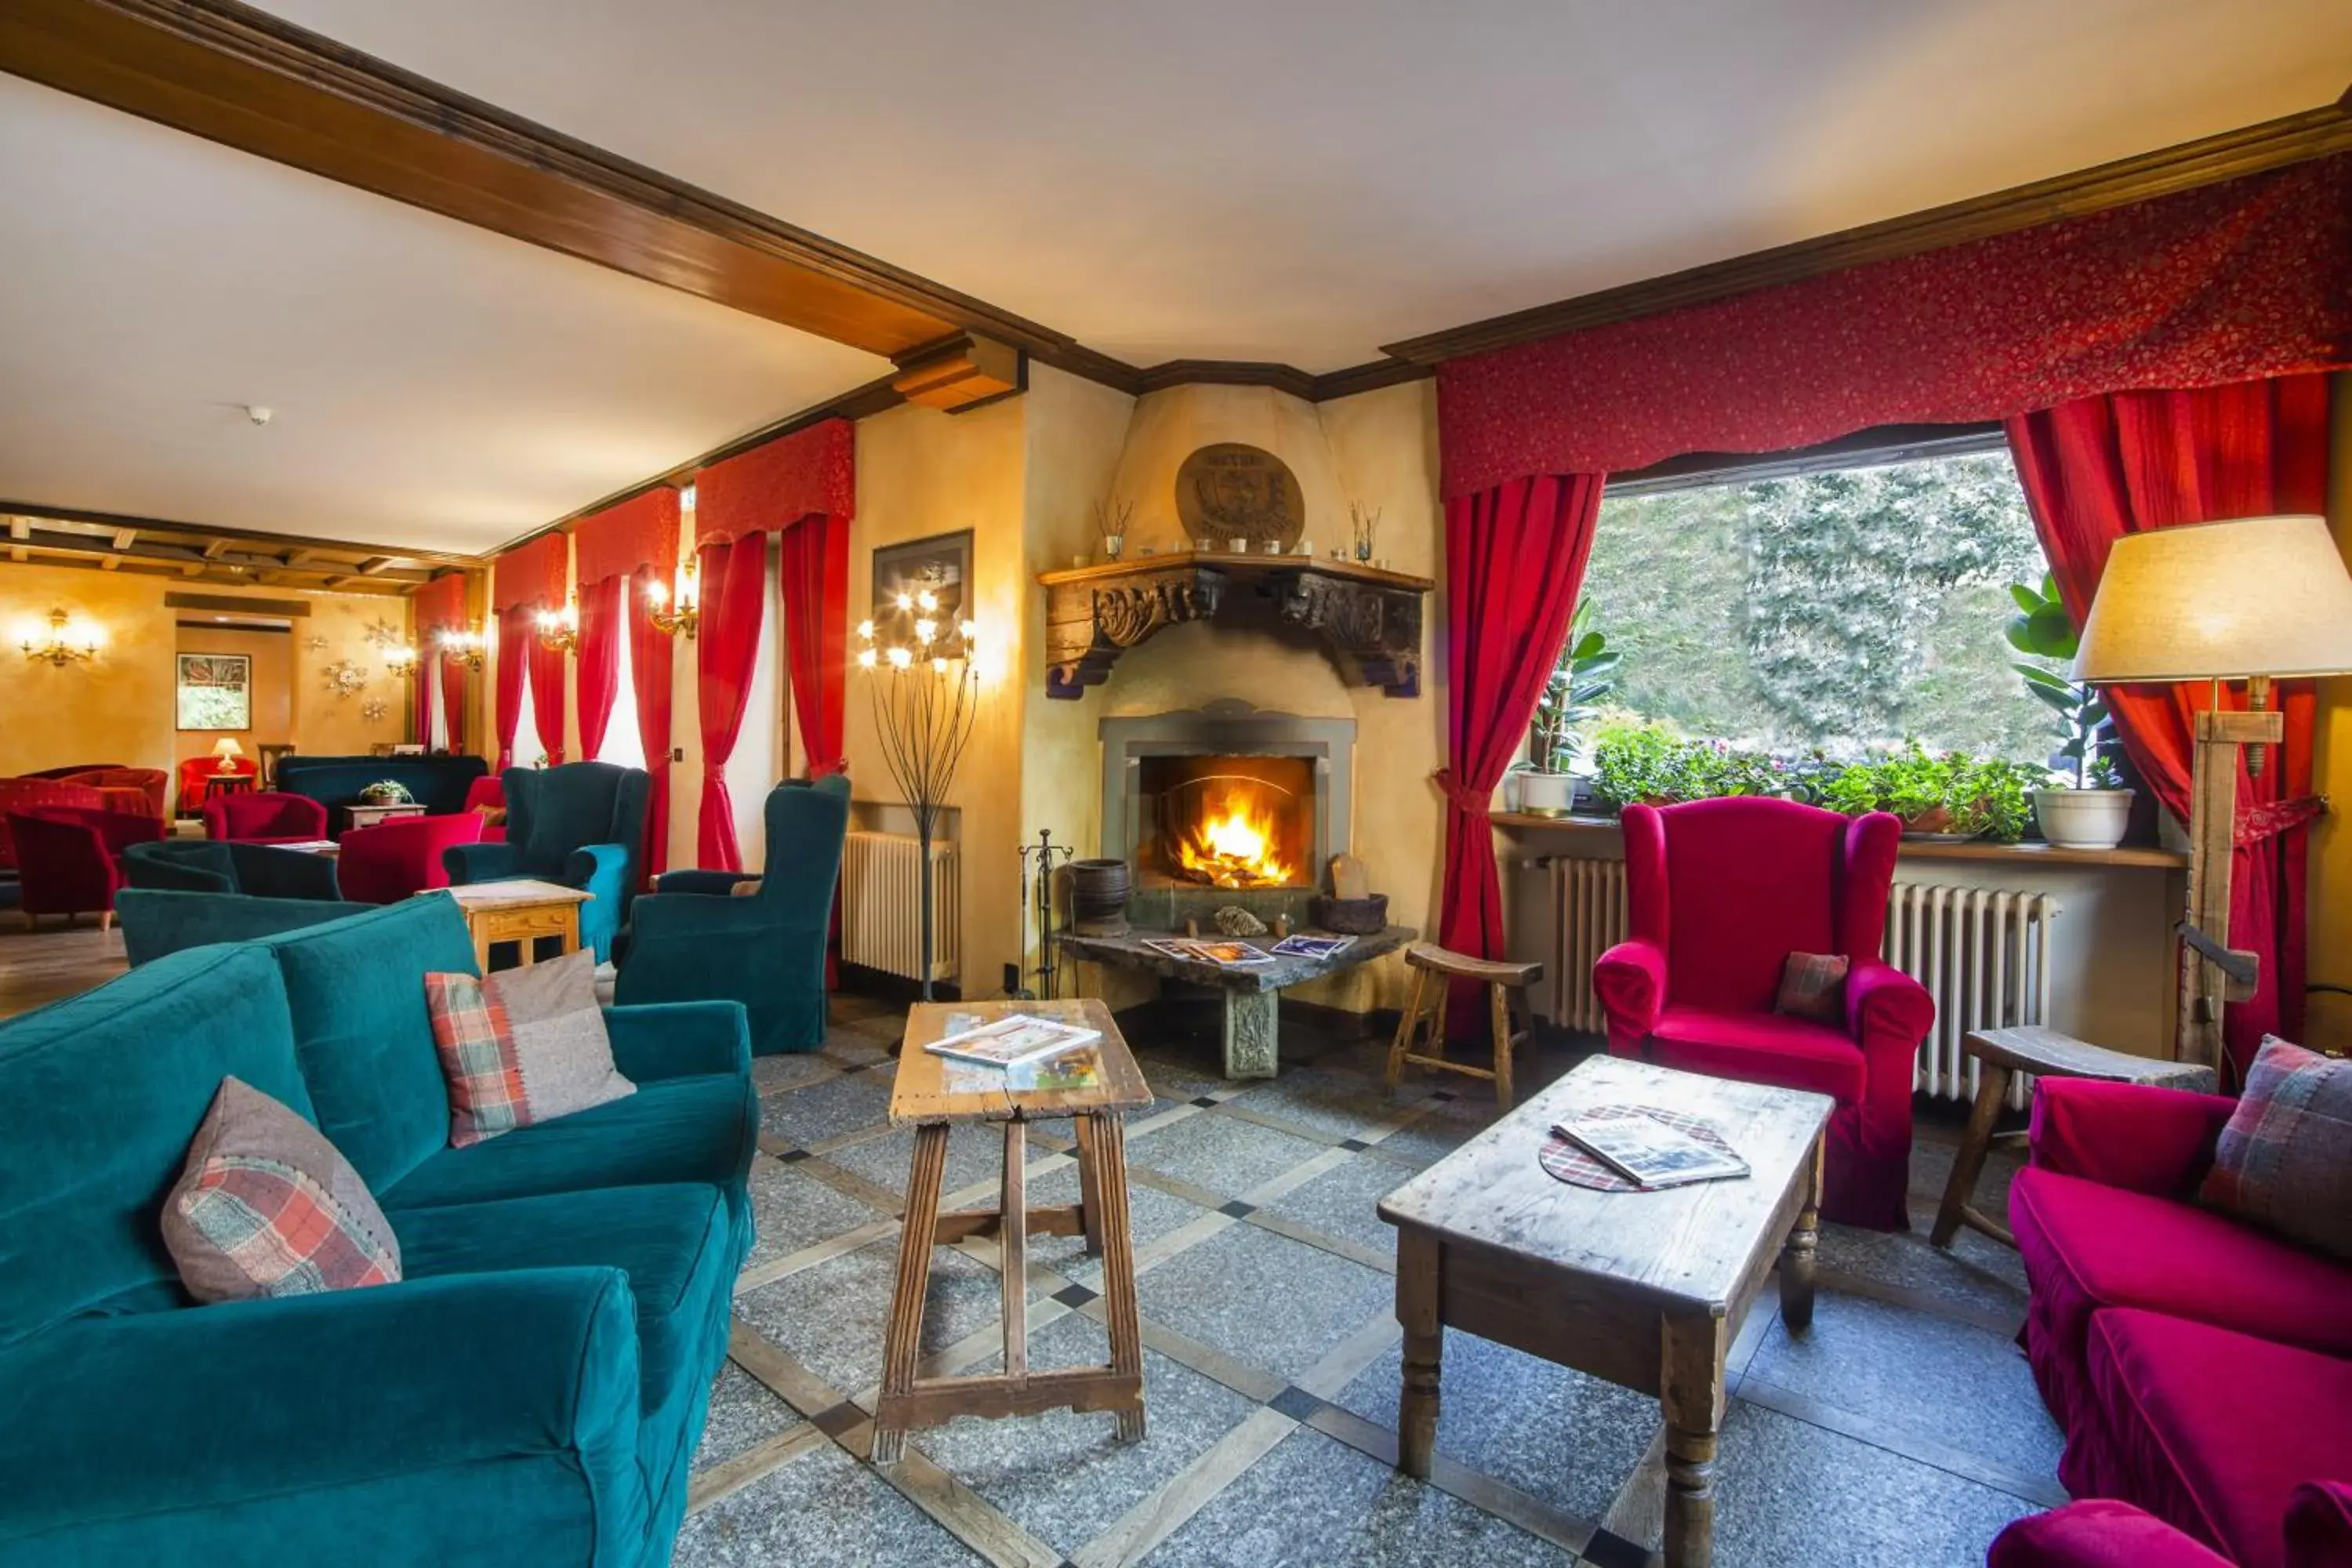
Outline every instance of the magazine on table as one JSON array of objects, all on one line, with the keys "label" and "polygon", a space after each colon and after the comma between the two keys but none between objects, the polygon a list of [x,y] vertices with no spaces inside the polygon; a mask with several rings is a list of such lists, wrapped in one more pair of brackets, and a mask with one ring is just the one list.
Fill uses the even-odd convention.
[{"label": "magazine on table", "polygon": [[1746,1161],[1650,1115],[1582,1116],[1555,1123],[1553,1130],[1628,1181],[1651,1189],[1744,1176],[1750,1173]]},{"label": "magazine on table", "polygon": [[1313,936],[1294,934],[1284,938],[1274,944],[1270,951],[1275,954],[1315,958],[1328,958],[1343,951],[1354,942],[1353,936]]},{"label": "magazine on table", "polygon": [[1002,1068],[1061,1052],[1100,1039],[1099,1030],[1024,1014],[1011,1014],[990,1023],[948,1035],[925,1046],[928,1051],[951,1059]]},{"label": "magazine on table", "polygon": [[1272,963],[1272,954],[1240,942],[1174,938],[1163,939],[1143,939],[1143,946],[1164,956],[1188,962],[1207,963],[1231,967]]}]

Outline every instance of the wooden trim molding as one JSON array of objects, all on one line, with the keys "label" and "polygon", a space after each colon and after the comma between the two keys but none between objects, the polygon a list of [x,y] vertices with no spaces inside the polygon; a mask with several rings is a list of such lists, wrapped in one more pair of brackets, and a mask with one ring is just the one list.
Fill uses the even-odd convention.
[{"label": "wooden trim molding", "polygon": [[474,558],[455,552],[299,536],[79,510],[0,500],[0,516],[6,516],[6,561],[18,564],[71,565],[170,575],[212,584],[278,586],[393,595],[404,595],[430,579],[436,569],[470,564]]},{"label": "wooden trim molding", "polygon": [[1707,302],[1872,262],[1901,258],[2128,205],[2352,150],[2352,101],[2339,103],[1916,213],[1796,242],[1385,345],[1388,355],[1427,365],[1566,333]]}]

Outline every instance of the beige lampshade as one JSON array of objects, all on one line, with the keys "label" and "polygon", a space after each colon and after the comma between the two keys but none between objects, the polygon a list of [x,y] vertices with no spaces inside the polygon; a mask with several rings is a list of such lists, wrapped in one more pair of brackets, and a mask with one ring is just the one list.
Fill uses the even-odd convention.
[{"label": "beige lampshade", "polygon": [[238,757],[243,754],[239,742],[233,736],[224,736],[217,740],[213,751],[215,755],[224,761]]},{"label": "beige lampshade", "polygon": [[2073,674],[2079,679],[2099,684],[2315,676],[2352,672],[2352,576],[2319,515],[2283,515],[2172,527],[2127,535],[2113,547],[2081,637]]}]

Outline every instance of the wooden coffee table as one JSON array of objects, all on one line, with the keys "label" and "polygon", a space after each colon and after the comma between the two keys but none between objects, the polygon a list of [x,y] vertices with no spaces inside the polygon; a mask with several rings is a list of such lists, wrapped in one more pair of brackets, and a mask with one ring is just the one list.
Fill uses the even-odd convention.
[{"label": "wooden coffee table", "polygon": [[[1665,1563],[1671,1568],[1704,1568],[1712,1556],[1714,1452],[1724,1409],[1727,1350],[1778,1258],[1782,1314],[1793,1332],[1811,1327],[1823,1134],[1832,1102],[1823,1095],[1722,1080],[1603,1056],[1589,1061],[1378,1204],[1380,1216],[1398,1228],[1397,1315],[1404,1330],[1399,1468],[1427,1478],[1438,1418],[1442,1331],[1449,1325],[1660,1398],[1666,1428]],[[1584,1110],[1612,1103],[1665,1107],[1709,1122],[1752,1168],[1749,1177],[1652,1192],[1596,1192],[1555,1180],[1538,1161],[1550,1125]]]},{"label": "wooden coffee table", "polygon": [[[909,1011],[888,1110],[892,1122],[915,1126],[916,1136],[870,1458],[880,1465],[901,1458],[905,1432],[968,1415],[990,1417],[1034,1414],[1066,1405],[1076,1411],[1116,1411],[1120,1440],[1138,1441],[1145,1433],[1139,1327],[1126,1179],[1122,1110],[1149,1104],[1153,1097],[1103,1001],[1086,999],[1068,1002],[919,1004]],[[994,1237],[1001,1250],[1004,1371],[1001,1374],[917,1379],[922,1321],[932,1248],[976,1235]],[[1030,1372],[1026,1355],[1026,1237],[1032,1234],[1085,1236],[1088,1251],[1102,1257],[1104,1310],[1111,1352],[1109,1365]],[[950,1015],[987,1021],[1017,1011],[1081,1024],[1100,1032],[1101,1082],[1087,1089],[1016,1090],[1002,1087],[1003,1074],[950,1062],[922,1047],[946,1034]],[[998,1121],[1003,1126],[1003,1172],[999,1209],[940,1214],[943,1166],[950,1125]],[[1025,1195],[1026,1123],[1066,1117],[1073,1119],[1082,1200],[1073,1205],[1029,1206]]]},{"label": "wooden coffee table", "polygon": [[579,910],[593,895],[582,889],[533,879],[519,879],[436,889],[451,897],[464,912],[480,970],[488,974],[491,946],[509,940],[518,943],[520,965],[534,963],[536,941],[542,937],[557,937],[560,955],[571,953],[580,946]]}]

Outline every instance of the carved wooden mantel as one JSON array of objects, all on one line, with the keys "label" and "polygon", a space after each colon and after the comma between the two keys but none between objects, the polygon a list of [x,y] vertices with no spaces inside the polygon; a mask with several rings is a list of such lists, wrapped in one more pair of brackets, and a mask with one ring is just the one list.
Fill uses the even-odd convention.
[{"label": "carved wooden mantel", "polygon": [[1070,700],[1105,680],[1118,656],[1171,625],[1195,620],[1296,627],[1316,632],[1329,645],[1344,673],[1392,697],[1419,696],[1423,599],[1433,586],[1431,580],[1351,563],[1307,557],[1180,552],[1040,574],[1047,595],[1047,695]]}]

